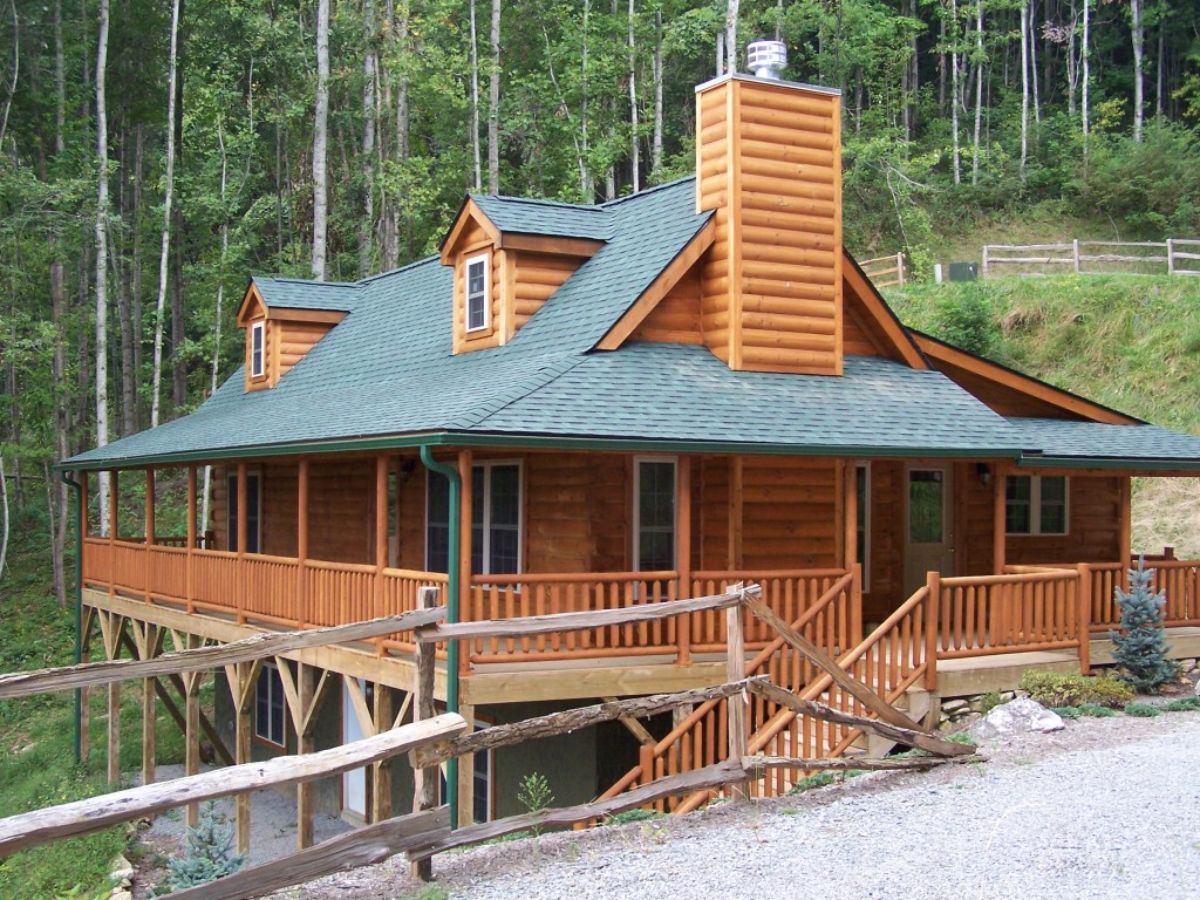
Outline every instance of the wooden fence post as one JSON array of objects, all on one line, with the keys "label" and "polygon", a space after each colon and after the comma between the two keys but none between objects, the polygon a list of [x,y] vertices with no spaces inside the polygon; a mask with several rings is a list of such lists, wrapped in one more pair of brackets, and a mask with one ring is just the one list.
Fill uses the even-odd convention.
[{"label": "wooden fence post", "polygon": [[[743,630],[743,605],[737,604],[726,609],[727,636],[727,681],[736,681],[745,677],[745,648]],[[747,701],[743,692],[727,698],[728,720],[728,759],[731,763],[740,766],[747,747]],[[749,781],[732,784],[729,789],[735,798],[748,796]]]},{"label": "wooden fence post", "polygon": [[981,269],[980,273],[981,279],[987,279],[989,275],[989,246],[984,244],[982,251]]},{"label": "wooden fence post", "polygon": [[1174,239],[1168,238],[1166,242],[1167,270],[1168,275],[1175,275],[1174,245]]},{"label": "wooden fence post", "polygon": [[926,658],[925,687],[931,693],[936,692],[937,681],[938,621],[940,607],[941,575],[936,571],[928,571],[927,578],[925,653]]},{"label": "wooden fence post", "polygon": [[[416,651],[417,674],[414,684],[412,710],[414,723],[434,716],[434,684],[436,652],[436,643],[418,641]],[[414,770],[414,813],[434,808],[438,802],[438,784],[439,770],[437,766]],[[440,589],[436,587],[422,587],[418,590],[417,609],[427,609],[435,607],[438,603]],[[429,881],[432,877],[431,859],[427,858],[411,863],[411,874],[420,880]]]},{"label": "wooden fence post", "polygon": [[1073,240],[1072,248],[1073,254],[1073,264],[1074,272],[1078,275],[1081,271],[1080,240],[1077,238]]},{"label": "wooden fence post", "polygon": [[896,255],[896,263],[898,282],[898,286],[904,287],[905,281],[905,260],[903,251],[898,251]]},{"label": "wooden fence post", "polygon": [[1079,578],[1078,593],[1078,621],[1079,657],[1081,674],[1086,675],[1090,674],[1090,635],[1092,580],[1091,565],[1082,562],[1078,567]]}]

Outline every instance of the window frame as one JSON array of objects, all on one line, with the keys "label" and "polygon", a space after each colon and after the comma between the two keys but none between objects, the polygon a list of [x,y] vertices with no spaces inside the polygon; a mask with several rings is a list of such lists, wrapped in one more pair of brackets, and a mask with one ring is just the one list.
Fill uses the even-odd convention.
[{"label": "window frame", "polygon": [[[265,320],[259,320],[251,323],[249,341],[250,339],[249,353],[250,375],[251,379],[261,379],[266,377],[266,357]],[[258,343],[257,360],[256,366],[256,339]]]},{"label": "window frame", "polygon": [[[1029,479],[1030,489],[1029,493],[1030,527],[1029,531],[1011,531],[1008,526],[1008,507],[1007,486],[1005,493],[1005,535],[1015,537],[1066,537],[1070,535],[1071,481],[1068,475],[1018,475],[1007,475],[1009,479],[1018,478]],[[1042,531],[1042,478],[1061,478],[1063,482],[1063,531]]]},{"label": "window frame", "polygon": [[857,501],[857,478],[860,471],[864,473],[864,483],[863,502],[858,508],[856,514],[856,528],[861,529],[863,537],[861,550],[858,561],[862,569],[861,591],[868,594],[870,590],[870,580],[872,545],[871,535],[872,509],[872,474],[870,462],[858,462],[855,466],[856,489],[855,493]]},{"label": "window frame", "polygon": [[[491,331],[491,255],[489,251],[468,256],[464,260],[463,278],[464,316],[464,333],[470,335]],[[472,327],[471,322],[471,300],[472,296],[470,288],[472,266],[479,263],[483,264],[483,319],[482,324]]]},{"label": "window frame", "polygon": [[[227,549],[231,552],[237,552],[236,541],[237,537],[234,513],[237,497],[237,470],[234,468],[228,471],[227,480],[226,517],[227,541]],[[251,479],[256,479],[258,486],[256,497],[257,505],[255,520],[255,550],[246,550],[247,553],[262,554],[263,496],[263,478],[261,468],[247,468],[247,487]],[[242,515],[240,508],[236,515]]]},{"label": "window frame", "polygon": [[[275,749],[287,750],[288,718],[287,700],[282,684],[282,678],[275,664],[263,662],[255,686],[255,707],[253,729],[253,734],[256,740]],[[264,684],[270,688],[274,684],[268,672],[274,672],[274,681],[278,683],[281,715],[280,720],[280,740],[276,741],[270,732],[274,720],[268,720],[266,734],[261,728],[258,714],[261,688]],[[274,697],[269,689],[266,703],[270,716],[274,713]]]},{"label": "window frame", "polygon": [[672,468],[672,516],[670,530],[672,541],[672,560],[668,570],[673,571],[677,569],[678,555],[679,461],[677,456],[642,455],[633,457],[633,470],[631,503],[632,507],[631,552],[631,571],[658,571],[641,568],[641,538],[642,532],[640,502],[641,480],[641,464],[646,463],[669,464]]},{"label": "window frame", "polygon": [[[509,466],[517,467],[518,508],[517,527],[517,572],[504,574],[519,574],[525,571],[526,497],[524,460],[517,458],[501,459],[474,460],[472,464],[472,478],[476,469],[484,469],[483,508],[483,545],[481,549],[484,569],[490,569],[491,509],[492,505],[491,488],[491,469]],[[431,486],[435,473],[427,467],[426,475],[425,520],[424,525],[425,547],[424,559],[427,571],[434,571],[430,557],[430,508],[432,496]],[[472,571],[473,575],[499,574],[486,571],[476,573]],[[480,499],[472,495],[472,509]]]}]

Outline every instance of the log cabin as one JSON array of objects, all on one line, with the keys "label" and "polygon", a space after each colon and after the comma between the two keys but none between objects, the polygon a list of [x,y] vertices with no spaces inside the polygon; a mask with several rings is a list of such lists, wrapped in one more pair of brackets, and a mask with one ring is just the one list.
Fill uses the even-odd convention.
[{"label": "log cabin", "polygon": [[[1012,684],[1027,666],[1075,669],[1106,661],[1104,635],[1116,619],[1112,593],[1131,561],[1130,478],[1200,472],[1200,439],[1157,427],[905,327],[843,247],[839,93],[762,74],[728,74],[697,87],[695,175],[596,206],[477,194],[466,197],[434,257],[350,284],[253,277],[237,315],[245,337],[245,362],[195,413],[67,460],[82,502],[81,593],[85,653],[99,622],[107,654],[159,652],[150,632],[180,634],[189,646],[272,630],[340,624],[413,609],[421,587],[434,587],[456,621],[644,604],[719,592],[735,582],[758,582],[773,609],[907,708]],[[440,648],[436,697],[481,727],[599,698],[709,685],[724,681],[724,617],[697,614],[643,625],[506,641],[470,640]],[[414,683],[413,644],[385,639],[281,656],[246,685],[217,690],[216,734],[235,732],[237,758],[314,750],[400,722]],[[721,717],[709,705],[641,727],[632,722],[465,760],[447,779],[461,823],[515,811],[518,779],[534,770],[546,775],[560,803],[626,789],[650,773],[699,767],[722,757]],[[313,807],[361,820],[385,818],[410,788],[377,766],[298,797],[299,842],[311,841]],[[759,703],[754,709],[751,745],[795,756],[852,752],[833,735]],[[1200,622],[1200,562],[1162,558],[1155,565],[1169,598],[1168,623],[1185,645]],[[744,624],[750,668],[801,690],[815,673],[749,616]],[[173,530],[156,526],[156,484],[186,484],[186,515]],[[129,516],[129,491],[144,492],[144,514]],[[104,488],[113,494],[102,522],[95,499]],[[142,639],[116,639],[126,622]]]}]

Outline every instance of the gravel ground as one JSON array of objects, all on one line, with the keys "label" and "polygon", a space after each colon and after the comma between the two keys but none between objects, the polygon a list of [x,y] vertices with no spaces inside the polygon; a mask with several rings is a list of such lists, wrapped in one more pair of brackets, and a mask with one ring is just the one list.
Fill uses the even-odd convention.
[{"label": "gravel ground", "polygon": [[[1200,891],[1200,714],[1172,714],[1152,719],[1117,718],[1068,722],[1065,731],[1050,735],[1027,735],[984,747],[988,763],[948,766],[923,774],[875,773],[799,796],[758,803],[720,806],[700,814],[489,846],[436,858],[434,872],[451,897],[476,898],[729,898],[774,896],[919,897],[937,898],[1196,897]],[[327,878],[279,896],[311,898],[409,897],[417,891],[400,859]]]}]

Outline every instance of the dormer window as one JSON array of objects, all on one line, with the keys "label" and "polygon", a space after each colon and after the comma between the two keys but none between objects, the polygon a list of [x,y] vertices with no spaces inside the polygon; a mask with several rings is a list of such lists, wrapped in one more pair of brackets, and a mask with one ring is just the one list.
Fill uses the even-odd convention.
[{"label": "dormer window", "polygon": [[489,311],[490,305],[488,272],[490,261],[488,254],[482,254],[466,259],[466,332],[474,332],[488,329],[490,316]]},{"label": "dormer window", "polygon": [[259,378],[265,376],[265,321],[252,322],[250,337],[251,344],[250,355],[250,373],[252,378]]}]

